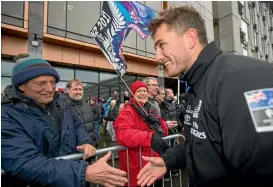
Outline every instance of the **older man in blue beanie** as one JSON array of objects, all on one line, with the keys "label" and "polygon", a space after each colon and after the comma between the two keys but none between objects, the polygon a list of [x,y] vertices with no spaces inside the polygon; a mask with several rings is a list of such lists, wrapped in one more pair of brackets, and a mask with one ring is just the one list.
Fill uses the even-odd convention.
[{"label": "older man in blue beanie", "polygon": [[[25,186],[28,184],[36,186],[52,186],[75,187],[86,186],[86,181],[101,184],[108,186],[117,185],[122,185],[126,182],[125,173],[117,169],[110,167],[106,162],[110,157],[110,152],[91,166],[85,160],[95,154],[95,148],[91,146],[92,142],[87,134],[83,124],[77,118],[69,108],[64,110],[60,105],[58,101],[59,94],[55,91],[56,85],[60,78],[56,70],[45,60],[27,55],[18,55],[15,59],[16,63],[13,69],[12,80],[12,85],[7,86],[1,102],[1,155],[2,167],[7,173],[6,177],[10,178],[8,186]],[[71,161],[73,160],[54,159],[54,157],[58,157],[78,152],[84,152],[83,160]]]}]

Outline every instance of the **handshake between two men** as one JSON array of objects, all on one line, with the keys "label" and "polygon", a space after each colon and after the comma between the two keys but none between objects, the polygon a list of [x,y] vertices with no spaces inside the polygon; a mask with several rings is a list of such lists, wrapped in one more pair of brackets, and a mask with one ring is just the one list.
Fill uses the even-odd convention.
[{"label": "handshake between two men", "polygon": [[[124,186],[128,181],[126,172],[123,171],[110,166],[107,163],[111,156],[111,152],[108,152],[105,156],[101,158],[92,165],[87,166],[85,178],[86,181],[97,184],[100,184],[107,187]],[[158,157],[148,157],[142,156],[143,160],[148,162],[140,171],[137,177],[138,179],[138,184],[141,186],[149,185],[148,186],[152,185],[154,181],[155,181],[166,173],[167,169],[166,170],[165,164],[162,158]],[[166,150],[170,148],[167,142],[160,137],[154,133],[152,140],[152,149],[162,155]],[[77,150],[84,153],[83,159],[85,160],[95,155],[96,149],[92,146],[86,144],[78,147],[77,146]]]}]

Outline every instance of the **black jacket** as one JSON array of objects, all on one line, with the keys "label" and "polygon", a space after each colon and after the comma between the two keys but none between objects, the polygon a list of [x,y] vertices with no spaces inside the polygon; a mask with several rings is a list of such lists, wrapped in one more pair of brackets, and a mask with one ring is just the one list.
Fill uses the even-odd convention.
[{"label": "black jacket", "polygon": [[101,115],[101,108],[99,104],[95,103],[95,104],[90,106],[92,111],[93,116],[92,117],[92,121],[100,121]]},{"label": "black jacket", "polygon": [[110,106],[107,118],[108,121],[115,121],[115,120],[117,117],[119,113],[119,110],[117,106],[115,105],[112,109]]},{"label": "black jacket", "polygon": [[89,136],[94,143],[93,142],[93,146],[97,147],[99,142],[98,143],[99,139],[97,136],[95,132],[95,127],[94,127],[92,111],[91,107],[86,103],[83,100],[83,99],[79,101],[75,101],[68,97],[70,96],[66,95],[68,94],[60,93],[60,105],[65,108],[72,107],[73,109],[73,111],[78,117],[84,125],[87,132]]},{"label": "black jacket", "polygon": [[[270,129],[266,132],[257,132],[251,116],[252,112],[248,106],[247,100],[244,93],[249,91],[269,88],[273,88],[273,68],[272,64],[248,57],[237,55],[223,53],[213,41],[203,49],[196,61],[187,73],[179,78],[187,82],[189,88],[189,92],[186,97],[186,110],[184,118],[186,144],[182,144],[168,151],[163,155],[167,168],[174,167],[187,168],[190,186],[207,186],[211,187],[240,186],[273,186],[273,119],[265,119],[270,121],[267,125]],[[261,95],[261,99],[265,101],[273,99],[273,94],[270,96]],[[264,112],[264,109],[254,111],[254,116],[259,112]],[[254,99],[254,104],[260,101],[252,95]],[[264,127],[261,126],[256,129],[260,130]],[[273,110],[273,103],[270,108]]]}]

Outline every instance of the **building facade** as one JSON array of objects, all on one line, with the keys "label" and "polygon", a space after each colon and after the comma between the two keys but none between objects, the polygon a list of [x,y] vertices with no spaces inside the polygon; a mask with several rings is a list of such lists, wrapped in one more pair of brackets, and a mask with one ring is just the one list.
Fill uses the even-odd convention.
[{"label": "building facade", "polygon": [[272,63],[273,61],[273,21],[272,2],[258,1],[212,1],[213,7],[213,13],[215,40],[225,52],[239,54],[265,60]]},{"label": "building facade", "polygon": [[[76,78],[81,80],[84,85],[84,94],[85,100],[91,96],[102,97],[109,97],[114,91],[118,91],[123,99],[123,93],[127,88],[122,81],[113,70],[112,66],[103,55],[96,43],[89,33],[101,14],[102,2],[98,1],[39,1],[6,1],[1,3],[1,25],[2,31],[1,36],[2,42],[1,55],[1,89],[3,90],[5,86],[11,83],[11,78],[13,63],[12,58],[20,53],[27,53],[38,57],[42,57],[53,65],[60,74],[61,80],[57,86],[63,88],[69,80]],[[136,80],[148,76],[158,77],[162,86],[173,88],[176,93],[177,87],[177,79],[168,78],[163,68],[154,60],[155,54],[153,40],[149,37],[143,40],[132,30],[125,41],[123,49],[128,67],[127,73],[123,77],[125,82],[129,85]],[[153,9],[156,15],[165,8],[186,5],[192,6],[198,10],[205,20],[209,42],[214,40],[212,8],[212,2],[197,1],[193,2],[151,1],[138,1],[141,3]]]}]

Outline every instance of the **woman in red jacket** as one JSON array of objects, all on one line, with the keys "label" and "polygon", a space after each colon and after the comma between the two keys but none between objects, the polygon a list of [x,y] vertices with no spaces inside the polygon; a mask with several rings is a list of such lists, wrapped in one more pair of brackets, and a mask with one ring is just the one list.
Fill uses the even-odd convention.
[{"label": "woman in red jacket", "polygon": [[[129,176],[128,186],[137,186],[137,175],[141,168],[145,166],[146,162],[142,160],[142,163],[140,163],[140,147],[141,149],[141,155],[148,156],[159,156],[159,154],[163,154],[169,147],[166,141],[162,139],[163,136],[167,136],[168,130],[164,120],[159,117],[156,112],[148,102],[148,89],[146,84],[139,81],[137,81],[132,84],[130,88],[135,97],[131,96],[130,101],[126,103],[116,119],[114,126],[116,133],[116,140],[119,145],[129,148],[128,154],[129,174],[127,170],[127,155],[126,151],[120,151],[119,153],[120,169],[127,172],[127,176]],[[146,113],[142,110],[144,109]]]}]

